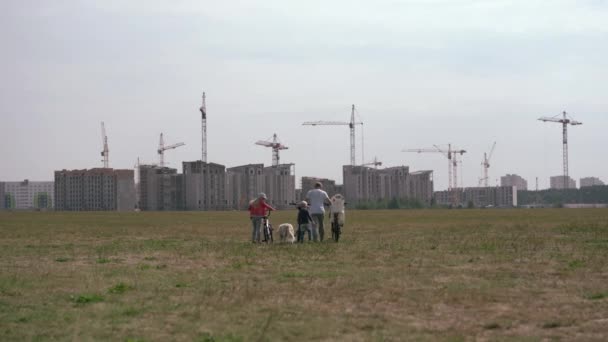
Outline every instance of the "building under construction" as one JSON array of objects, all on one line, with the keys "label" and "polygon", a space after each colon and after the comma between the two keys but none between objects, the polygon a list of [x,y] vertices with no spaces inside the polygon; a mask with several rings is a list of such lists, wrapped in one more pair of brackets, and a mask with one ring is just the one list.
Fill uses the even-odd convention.
[{"label": "building under construction", "polygon": [[314,189],[317,182],[322,184],[322,189],[327,192],[330,197],[338,193],[337,189],[338,187],[335,181],[330,179],[313,177],[302,177],[301,182],[301,195],[297,198],[300,200],[304,200],[307,194],[310,190]]},{"label": "building under construction", "polygon": [[528,190],[528,185],[526,180],[520,176],[515,174],[508,174],[500,178],[500,182],[501,186],[514,186],[516,187],[518,191],[524,191]]},{"label": "building under construction", "polygon": [[282,164],[266,167],[262,164],[248,164],[227,169],[226,176],[226,199],[230,208],[240,210],[247,209],[249,202],[257,197],[259,193],[264,192],[268,198],[268,203],[276,208],[281,209],[289,208],[296,198],[295,191],[295,177],[293,164]]},{"label": "building under construction", "polygon": [[554,176],[550,177],[550,188],[553,189],[576,189],[576,181],[569,176],[565,176],[561,175],[559,176]]},{"label": "building under construction", "polygon": [[247,209],[250,200],[255,199],[259,193],[264,191],[265,187],[264,166],[263,164],[249,164],[230,168],[227,169],[226,178],[226,198],[231,209],[239,210]]},{"label": "building under construction", "polygon": [[344,194],[348,202],[355,205],[360,202],[390,200],[394,199],[405,200],[416,200],[425,205],[430,205],[433,193],[433,171],[423,171],[412,173],[409,172],[409,167],[402,166],[379,169],[363,166],[359,166],[343,165]]},{"label": "building under construction", "polygon": [[515,207],[518,205],[517,192],[517,188],[514,186],[501,186],[499,187],[476,187],[452,189],[451,191],[439,191],[434,193],[434,197],[436,205],[449,206],[454,206],[454,192],[458,192],[456,197],[460,200],[456,204],[457,207],[467,207],[471,206],[479,208],[490,207],[500,207],[504,208]]},{"label": "building under construction", "polygon": [[182,210],[185,208],[184,201],[184,178],[182,174],[178,174],[176,169],[151,165],[141,165],[138,167],[139,179],[138,188],[139,198],[138,207],[142,210],[149,211]]},{"label": "building under construction", "polygon": [[5,190],[5,184],[4,182],[0,182],[0,211],[6,210],[8,208],[7,203],[8,198],[6,197]]},{"label": "building under construction", "polygon": [[583,177],[585,178],[580,178],[579,183],[580,188],[587,187],[597,186],[601,186],[605,185],[603,181],[596,177]]},{"label": "building under construction", "polygon": [[223,210],[228,209],[228,203],[226,199],[225,184],[226,186],[226,169],[224,165],[204,162],[200,161],[183,162],[184,192],[185,206],[186,210]]},{"label": "building under construction", "polygon": [[95,168],[88,170],[69,170],[55,171],[55,187],[54,191],[55,205],[55,210],[60,211],[132,211],[135,207],[135,195],[134,174],[133,170],[123,170],[107,168]]},{"label": "building under construction", "polygon": [[264,168],[265,188],[265,192],[269,198],[269,203],[276,208],[281,209],[289,208],[296,198],[295,195],[295,164],[280,164],[275,166],[271,166]]}]

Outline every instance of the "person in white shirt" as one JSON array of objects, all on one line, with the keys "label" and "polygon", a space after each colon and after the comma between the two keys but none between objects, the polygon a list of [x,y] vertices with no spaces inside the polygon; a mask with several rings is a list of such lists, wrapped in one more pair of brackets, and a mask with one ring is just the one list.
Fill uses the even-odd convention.
[{"label": "person in white shirt", "polygon": [[309,204],[309,211],[312,217],[314,222],[313,229],[313,241],[318,241],[315,238],[317,234],[321,241],[323,241],[324,235],[324,217],[325,211],[324,204],[326,203],[330,204],[331,203],[327,193],[321,189],[322,185],[319,181],[315,185],[315,189],[310,190],[306,195],[306,200]]}]

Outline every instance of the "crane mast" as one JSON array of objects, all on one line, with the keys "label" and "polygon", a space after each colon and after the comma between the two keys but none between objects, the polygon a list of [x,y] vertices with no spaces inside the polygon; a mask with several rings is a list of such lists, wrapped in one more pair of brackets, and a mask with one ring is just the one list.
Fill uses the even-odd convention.
[{"label": "crane mast", "polygon": [[490,151],[489,154],[488,154],[484,152],[484,157],[482,162],[483,170],[484,174],[482,179],[480,179],[480,186],[482,182],[482,180],[485,187],[486,187],[490,186],[488,185],[489,179],[488,170],[490,166],[490,161],[493,155],[494,150],[496,145],[496,142],[494,142]]},{"label": "crane mast", "polygon": [[355,162],[355,106],[353,103],[351,113],[351,119],[349,124],[350,132],[350,162],[353,167],[356,163]]},{"label": "crane mast", "polygon": [[205,92],[203,92],[202,97],[202,104],[200,108],[202,123],[202,154],[201,159],[203,163],[207,163],[207,129],[206,106],[206,97]]},{"label": "crane mast", "polygon": [[552,117],[542,117],[537,120],[545,122],[553,122],[562,124],[563,144],[563,186],[566,190],[569,186],[568,181],[569,177],[568,154],[568,136],[567,131],[568,125],[582,125],[582,122],[575,121],[568,118],[566,111],[563,111],[560,119],[559,115]]},{"label": "crane mast", "polygon": [[355,106],[353,103],[351,113],[351,117],[349,122],[331,121],[324,121],[304,122],[303,125],[317,126],[324,125],[334,125],[349,126],[350,132],[350,165],[354,166],[356,165],[355,154],[355,129],[356,125],[363,125],[363,122],[355,122]]},{"label": "crane mast", "polygon": [[101,121],[101,127],[102,141],[103,149],[101,153],[103,165],[104,168],[109,168],[109,154],[108,139],[106,133],[105,127],[105,123]]}]

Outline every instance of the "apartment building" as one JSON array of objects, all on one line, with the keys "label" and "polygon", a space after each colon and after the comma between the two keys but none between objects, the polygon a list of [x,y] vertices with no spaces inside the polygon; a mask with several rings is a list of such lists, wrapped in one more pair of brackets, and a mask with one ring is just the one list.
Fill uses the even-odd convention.
[{"label": "apartment building", "polygon": [[605,185],[603,181],[596,177],[586,177],[584,178],[580,178],[579,184],[581,188],[586,187],[596,186],[600,186]]},{"label": "apartment building", "polygon": [[200,161],[183,162],[183,177],[185,206],[186,210],[225,210],[229,208],[228,202],[226,199],[226,169],[224,165],[204,162]]},{"label": "apartment building", "polygon": [[357,166],[347,165],[343,167],[343,180],[344,178],[343,190],[344,194],[348,202],[355,204],[359,202],[396,199],[411,200],[417,200],[425,204],[430,205],[433,193],[433,171],[421,171],[410,173],[408,166],[401,166],[379,169],[363,166]]},{"label": "apartment building", "polygon": [[139,175],[139,182],[138,186],[139,200],[138,207],[142,210],[147,211],[180,210],[184,210],[184,188],[183,175],[177,173],[177,169],[152,165],[140,165],[138,169]]},{"label": "apartment building", "polygon": [[96,168],[88,170],[67,170],[55,171],[55,210],[62,211],[129,211],[135,209],[135,195],[134,174],[133,170],[117,170],[109,168]]},{"label": "apartment building", "polygon": [[566,181],[564,181],[564,176],[562,175],[560,176],[554,176],[550,177],[550,188],[553,189],[576,189],[576,182],[571,177],[567,176]]},{"label": "apartment building", "polygon": [[50,181],[31,181],[27,180],[16,182],[6,182],[0,183],[0,199],[1,207],[5,209],[18,210],[29,210],[52,209],[54,205],[54,182]]},{"label": "apartment building", "polygon": [[453,205],[463,207],[467,207],[470,203],[475,207],[481,208],[488,207],[515,207],[518,205],[517,194],[517,186],[502,186],[500,187],[480,187],[460,188],[449,191],[438,191],[434,193],[435,203],[438,205]]},{"label": "apartment building", "polygon": [[248,208],[249,202],[257,197],[259,193],[264,192],[266,187],[265,184],[266,178],[264,172],[264,164],[248,164],[244,165],[228,168],[226,174],[226,195],[227,203],[231,209],[244,210]]},{"label": "apartment building", "polygon": [[520,176],[516,174],[508,174],[506,175],[501,177],[501,186],[514,186],[516,187],[518,191],[524,191],[528,190],[528,185],[526,180]]}]

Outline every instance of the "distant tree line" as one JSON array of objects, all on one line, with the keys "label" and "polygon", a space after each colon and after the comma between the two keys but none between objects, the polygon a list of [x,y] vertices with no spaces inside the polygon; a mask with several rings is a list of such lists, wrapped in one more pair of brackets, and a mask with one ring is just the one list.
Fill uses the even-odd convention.
[{"label": "distant tree line", "polygon": [[608,186],[600,186],[584,187],[580,189],[552,189],[537,191],[518,191],[518,205],[530,205],[539,204],[557,207],[566,204],[573,204],[577,203],[582,204],[593,204],[608,203]]}]

